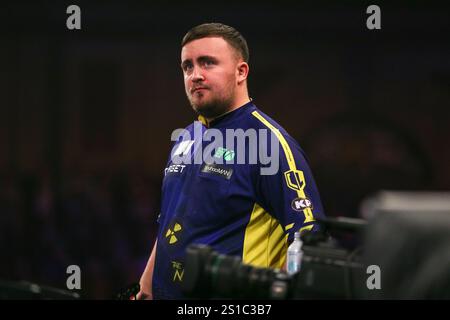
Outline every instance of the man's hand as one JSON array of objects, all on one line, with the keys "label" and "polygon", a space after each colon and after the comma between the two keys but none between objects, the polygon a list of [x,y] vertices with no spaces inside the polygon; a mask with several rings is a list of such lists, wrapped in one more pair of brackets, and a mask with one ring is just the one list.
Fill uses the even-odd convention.
[{"label": "man's hand", "polygon": [[[140,290],[136,296],[136,299],[139,300],[151,300],[153,299],[151,287],[148,284],[148,281],[142,281],[142,279],[141,278],[140,286]],[[147,284],[145,284],[146,282]]]},{"label": "man's hand", "polygon": [[152,287],[153,271],[154,267],[157,243],[156,240],[151,254],[148,261],[145,269],[143,273],[139,282],[140,286],[140,290],[136,296],[137,301],[138,300],[153,300]]}]

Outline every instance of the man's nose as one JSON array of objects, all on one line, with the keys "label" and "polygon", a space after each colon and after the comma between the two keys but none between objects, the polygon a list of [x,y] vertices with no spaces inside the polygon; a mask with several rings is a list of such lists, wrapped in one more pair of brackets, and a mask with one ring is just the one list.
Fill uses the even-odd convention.
[{"label": "man's nose", "polygon": [[194,82],[203,81],[204,79],[204,77],[202,73],[200,68],[196,66],[194,66],[192,76],[192,81]]}]

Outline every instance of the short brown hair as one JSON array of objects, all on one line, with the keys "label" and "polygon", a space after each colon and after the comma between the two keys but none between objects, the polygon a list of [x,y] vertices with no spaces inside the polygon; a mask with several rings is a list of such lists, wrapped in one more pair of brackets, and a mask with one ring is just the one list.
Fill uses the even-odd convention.
[{"label": "short brown hair", "polygon": [[183,38],[181,43],[181,47],[194,40],[209,37],[221,37],[238,52],[244,61],[248,63],[249,61],[249,51],[247,43],[245,39],[237,30],[232,27],[219,23],[205,23],[192,28],[187,33]]}]

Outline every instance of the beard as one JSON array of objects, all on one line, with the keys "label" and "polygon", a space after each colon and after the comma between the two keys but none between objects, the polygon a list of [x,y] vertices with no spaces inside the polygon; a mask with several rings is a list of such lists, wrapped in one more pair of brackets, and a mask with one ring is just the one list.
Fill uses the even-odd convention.
[{"label": "beard", "polygon": [[[232,107],[233,101],[233,96],[231,93],[231,89],[229,93],[219,97],[215,96],[211,97],[206,100],[204,96],[195,98],[188,94],[188,99],[194,111],[198,114],[204,117],[209,119],[213,119],[225,113]],[[209,91],[208,94],[212,94]],[[197,92],[193,95],[198,94]]]}]

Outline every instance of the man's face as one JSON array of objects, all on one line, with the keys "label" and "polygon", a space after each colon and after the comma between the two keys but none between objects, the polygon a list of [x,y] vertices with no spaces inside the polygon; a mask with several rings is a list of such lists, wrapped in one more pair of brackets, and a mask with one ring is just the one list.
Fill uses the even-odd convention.
[{"label": "man's face", "polygon": [[198,39],[190,42],[183,47],[181,53],[181,66],[183,71],[185,88],[187,96],[194,110],[198,113],[208,118],[214,118],[228,111],[232,106],[236,95],[237,81],[237,66],[239,61],[236,52],[223,38],[217,37],[209,37]]}]

